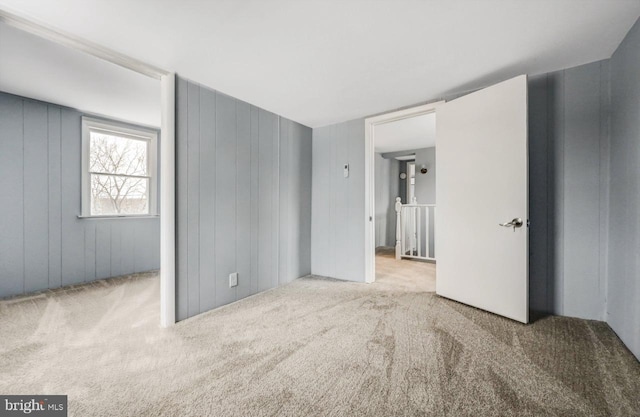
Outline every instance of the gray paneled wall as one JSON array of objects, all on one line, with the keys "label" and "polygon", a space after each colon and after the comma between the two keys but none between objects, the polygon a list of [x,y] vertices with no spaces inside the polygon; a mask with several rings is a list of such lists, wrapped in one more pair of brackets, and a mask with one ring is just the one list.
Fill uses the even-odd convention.
[{"label": "gray paneled wall", "polygon": [[606,298],[606,230],[608,187],[607,181],[608,163],[608,111],[609,89],[608,61],[600,61],[582,66],[529,78],[529,91],[530,233],[530,304],[532,309],[552,313],[583,318],[603,320]]},{"label": "gray paneled wall", "polygon": [[[236,99],[178,77],[176,97],[177,266],[176,307],[178,321],[310,274],[311,206],[311,129]],[[230,288],[228,276],[235,271],[239,273],[238,286]]]},{"label": "gray paneled wall", "polygon": [[608,269],[607,321],[635,355],[640,359],[640,21],[637,21],[610,60],[611,82],[611,136],[609,250]]},{"label": "gray paneled wall", "polygon": [[[313,204],[311,269],[313,274],[354,281],[364,281],[364,159],[364,119],[358,119],[344,123],[313,129],[313,169],[312,200]],[[343,166],[346,162],[350,164],[350,174],[348,178],[343,177]]]},{"label": "gray paneled wall", "polygon": [[[435,188],[436,170],[436,147],[430,147],[416,150],[415,167],[416,165],[415,194],[418,203],[423,204],[436,204],[436,192]],[[422,174],[420,170],[423,164],[426,166],[428,170],[427,174]]]},{"label": "gray paneled wall", "polygon": [[[530,304],[533,309],[592,319],[603,319],[605,296],[606,233],[607,191],[606,177],[608,154],[608,63],[603,61],[531,78],[529,84],[530,198]],[[364,281],[364,118],[313,130],[313,196],[312,273],[356,281]],[[351,162],[351,172],[348,181],[342,178],[342,163]]]},{"label": "gray paneled wall", "polygon": [[80,213],[81,173],[81,113],[75,110],[0,92],[0,189],[4,193],[0,209],[0,297],[9,296],[159,268],[159,219],[77,219]]},{"label": "gray paneled wall", "polygon": [[395,199],[400,196],[399,192],[400,178],[399,180],[400,168],[400,161],[392,158],[388,159],[383,158],[380,153],[376,153],[375,158],[375,215],[376,247],[383,246],[394,247],[396,240],[396,222]]}]

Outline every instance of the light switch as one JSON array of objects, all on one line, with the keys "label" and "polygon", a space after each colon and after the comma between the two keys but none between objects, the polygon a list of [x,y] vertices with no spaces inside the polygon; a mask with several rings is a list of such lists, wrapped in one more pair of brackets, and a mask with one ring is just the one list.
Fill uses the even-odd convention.
[{"label": "light switch", "polygon": [[238,285],[238,273],[236,272],[229,274],[229,287],[234,287]]},{"label": "light switch", "polygon": [[349,164],[344,164],[344,178],[348,178],[349,174]]}]

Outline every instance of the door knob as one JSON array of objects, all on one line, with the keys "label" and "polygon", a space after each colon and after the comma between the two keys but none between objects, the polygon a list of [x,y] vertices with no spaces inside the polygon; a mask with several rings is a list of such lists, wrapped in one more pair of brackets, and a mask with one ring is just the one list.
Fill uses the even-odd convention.
[{"label": "door knob", "polygon": [[513,227],[514,233],[516,228],[519,228],[523,226],[523,220],[520,218],[515,218],[510,221],[505,223],[501,223],[498,225],[505,227]]}]

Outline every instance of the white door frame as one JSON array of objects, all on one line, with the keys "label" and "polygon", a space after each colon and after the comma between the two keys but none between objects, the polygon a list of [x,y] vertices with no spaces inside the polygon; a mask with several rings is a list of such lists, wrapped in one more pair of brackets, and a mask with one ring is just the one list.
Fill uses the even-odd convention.
[{"label": "white door frame", "polygon": [[160,207],[161,240],[160,305],[160,323],[163,328],[175,324],[175,137],[175,74],[161,69],[68,33],[59,30],[45,23],[21,16],[17,12],[0,9],[0,22],[62,45],[88,54],[152,78],[160,80],[161,96],[161,104],[160,179],[160,192],[161,196]]},{"label": "white door frame", "polygon": [[395,111],[365,119],[365,213],[364,219],[365,223],[364,249],[365,251],[364,257],[365,261],[365,282],[372,284],[375,280],[375,175],[374,169],[375,163],[375,127],[383,124],[436,112],[438,106],[442,105],[445,101],[440,101],[396,111]]}]

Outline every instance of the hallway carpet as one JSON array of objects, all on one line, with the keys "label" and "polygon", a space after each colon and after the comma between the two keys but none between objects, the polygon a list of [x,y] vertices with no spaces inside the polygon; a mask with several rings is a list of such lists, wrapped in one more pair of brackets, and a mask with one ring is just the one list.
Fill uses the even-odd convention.
[{"label": "hallway carpet", "polygon": [[441,298],[423,290],[416,275],[414,284],[394,282],[393,276],[382,277],[372,285],[309,277],[185,321],[167,330],[158,327],[159,281],[154,274],[115,279],[0,302],[0,394],[68,394],[70,416],[442,416],[629,416],[640,414],[640,365],[605,323],[558,317],[541,318],[531,325],[524,325]]}]

